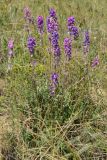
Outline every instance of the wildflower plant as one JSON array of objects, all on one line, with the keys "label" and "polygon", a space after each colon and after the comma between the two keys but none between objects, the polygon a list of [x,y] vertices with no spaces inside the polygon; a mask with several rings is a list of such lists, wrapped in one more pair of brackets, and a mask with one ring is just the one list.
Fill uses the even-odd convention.
[{"label": "wildflower plant", "polygon": [[[52,7],[47,18],[47,12],[41,13],[44,11],[38,6],[42,3],[38,2],[34,13],[40,16],[35,15],[36,23],[36,27],[35,28],[30,25],[33,21],[31,12],[29,8],[24,8],[24,17],[29,29],[29,33],[27,36],[22,31],[19,24],[18,28],[21,32],[12,33],[17,41],[15,41],[15,53],[17,53],[13,60],[15,63],[10,75],[10,72],[6,74],[6,87],[4,91],[5,100],[2,104],[9,109],[13,123],[11,136],[8,138],[9,140],[12,135],[16,142],[16,145],[13,145],[15,152],[15,159],[25,160],[34,159],[56,159],[60,160],[65,159],[73,159],[77,160],[86,159],[93,159],[94,155],[105,153],[107,148],[105,132],[106,134],[106,127],[103,120],[107,118],[104,114],[106,104],[101,97],[98,89],[98,94],[97,95],[95,87],[98,87],[101,78],[98,74],[94,75],[96,69],[91,69],[100,65],[100,55],[103,56],[100,49],[96,57],[93,56],[92,41],[90,44],[90,36],[88,31],[86,31],[83,38],[79,32],[80,28],[77,27],[75,18],[73,16],[68,18],[66,27],[66,19],[69,12],[63,10],[66,10],[67,0],[65,4],[63,1],[61,3],[65,5],[64,9],[59,11],[58,7],[62,7],[56,5],[56,9],[58,9],[59,15],[59,19],[55,10]],[[3,46],[3,50],[0,50],[5,53],[8,49],[8,59],[10,64],[12,64],[12,58],[14,55],[14,41],[11,39],[8,44],[4,42]],[[87,66],[84,65],[84,55],[88,55],[89,51],[93,58],[90,65],[90,56],[87,56]],[[37,45],[42,36],[43,45]],[[80,17],[79,21],[84,21],[81,14],[77,16]],[[78,49],[77,50],[78,41],[74,41],[80,36]],[[48,47],[50,50],[50,55],[46,52]],[[68,29],[69,35],[66,34],[66,28]],[[29,58],[31,61],[31,65],[29,65]],[[60,3],[55,1],[52,4]],[[100,72],[100,66],[97,72]],[[74,9],[72,13],[76,13]],[[32,2],[31,7],[33,6],[33,0]],[[83,23],[81,26],[85,27]],[[34,58],[36,54],[36,61]],[[85,71],[85,67],[87,67],[86,72]],[[81,1],[77,4],[80,5]],[[46,21],[46,27],[45,24],[45,19]],[[65,26],[63,25],[65,21]]]}]

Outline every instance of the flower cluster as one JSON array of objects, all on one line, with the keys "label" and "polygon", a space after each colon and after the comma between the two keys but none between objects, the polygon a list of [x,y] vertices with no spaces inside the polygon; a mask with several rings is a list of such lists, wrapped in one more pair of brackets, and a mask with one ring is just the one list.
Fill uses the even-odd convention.
[{"label": "flower cluster", "polygon": [[54,31],[52,34],[52,39],[51,40],[54,52],[54,56],[59,57],[60,57],[60,48],[58,42],[59,36],[57,31]]},{"label": "flower cluster", "polygon": [[87,54],[89,51],[90,41],[89,32],[87,30],[85,33],[84,43],[83,41],[84,50],[84,54]]},{"label": "flower cluster", "polygon": [[65,53],[69,61],[71,58],[72,50],[71,39],[69,38],[65,38],[64,41],[64,45]]},{"label": "flower cluster", "polygon": [[54,31],[58,31],[58,26],[56,13],[54,9],[50,9],[49,14],[49,16],[47,18],[47,30],[49,34],[49,38],[51,42],[51,35]]},{"label": "flower cluster", "polygon": [[[55,62],[59,62],[60,58],[61,52],[59,44],[59,41],[58,26],[56,13],[54,9],[50,9],[49,14],[49,15],[47,18],[47,30],[50,36],[50,41],[51,43],[49,47],[50,47],[52,52],[54,55]],[[63,43],[64,47],[65,54],[67,58],[67,60],[70,60],[72,56],[72,38],[71,38],[73,36],[75,40],[79,35],[79,32],[77,27],[75,25],[75,19],[73,16],[68,18],[68,22],[67,22],[69,33],[71,37],[70,38],[66,38],[65,38]],[[12,58],[14,53],[13,52],[14,46],[14,42],[11,38],[8,43],[8,69],[10,70],[12,67]],[[27,40],[27,46],[31,56],[32,57],[34,54],[35,49],[36,45],[36,41],[34,37],[30,36],[29,36]],[[56,93],[55,92],[58,86],[58,74],[54,72],[51,76],[51,93],[52,95]],[[88,51],[89,53],[90,39],[89,33],[87,30],[84,35],[84,41],[83,43],[84,51],[85,55]],[[42,35],[44,30],[44,21],[43,16],[38,16],[37,19],[37,26],[39,34]],[[25,8],[24,11],[24,17],[27,22],[32,22],[32,20],[31,11],[28,9],[30,8]],[[99,64],[99,61],[98,54],[93,60],[91,64],[92,69],[93,68]],[[34,67],[36,66],[36,62],[35,59],[31,58],[31,62],[31,66]],[[57,69],[58,68],[54,68],[56,72]],[[28,23],[27,25],[29,26]],[[42,37],[41,35],[40,37]],[[56,64],[55,65],[56,67]]]},{"label": "flower cluster", "polygon": [[49,40],[52,48],[51,51],[53,51],[55,58],[55,63],[58,64],[60,56],[60,48],[58,42],[59,37],[58,32],[58,26],[56,13],[54,9],[50,9],[49,14],[49,16],[47,18],[47,30],[49,34]]},{"label": "flower cluster", "polygon": [[31,55],[31,57],[34,53],[34,51],[36,44],[35,38],[34,38],[30,36],[27,41],[27,46]]},{"label": "flower cluster", "polygon": [[51,78],[51,85],[50,89],[51,91],[51,95],[54,95],[55,93],[56,87],[57,89],[58,81],[58,74],[56,73],[52,73]]},{"label": "flower cluster", "polygon": [[77,27],[73,25],[75,24],[75,18],[72,16],[70,18],[69,16],[67,23],[68,29],[70,36],[74,35],[73,36],[75,40],[79,35],[79,32]]},{"label": "flower cluster", "polygon": [[72,30],[71,35],[75,36],[74,37],[75,40],[79,35],[79,32],[77,27],[76,26],[72,26]]},{"label": "flower cluster", "polygon": [[52,17],[48,16],[47,19],[47,29],[48,33],[52,34],[54,31],[58,31],[58,24],[57,23]]},{"label": "flower cluster", "polygon": [[72,32],[72,27],[73,27],[75,22],[75,18],[72,16],[70,17],[68,17],[68,22],[67,23],[69,32]]},{"label": "flower cluster", "polygon": [[43,16],[38,16],[37,21],[37,26],[39,34],[43,34],[44,21]]},{"label": "flower cluster", "polygon": [[52,7],[49,12],[50,17],[52,17],[56,22],[57,18],[56,13],[54,9]]},{"label": "flower cluster", "polygon": [[33,23],[33,18],[32,18],[30,9],[27,7],[25,7],[23,11],[24,13],[24,17],[26,21],[26,22]]},{"label": "flower cluster", "polygon": [[92,64],[91,66],[93,67],[93,68],[99,64],[99,60],[98,55],[93,59]]}]

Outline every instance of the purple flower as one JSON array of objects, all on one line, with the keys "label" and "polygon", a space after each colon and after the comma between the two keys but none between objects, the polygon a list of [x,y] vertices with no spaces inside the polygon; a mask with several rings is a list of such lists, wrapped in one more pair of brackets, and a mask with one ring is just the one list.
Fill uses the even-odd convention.
[{"label": "purple flower", "polygon": [[55,85],[59,84],[58,83],[58,74],[56,73],[52,73],[51,78],[52,83]]},{"label": "purple flower", "polygon": [[47,30],[49,33],[53,33],[53,31],[58,31],[58,27],[57,18],[55,10],[51,8],[49,12],[49,16],[47,18]]},{"label": "purple flower", "polygon": [[[57,45],[54,49],[54,55],[55,57],[59,57],[60,58],[60,55],[61,53],[59,45]],[[59,60],[60,60],[61,59],[59,59]]]},{"label": "purple flower", "polygon": [[38,30],[40,34],[43,34],[44,21],[42,16],[38,16],[37,20],[37,24]]},{"label": "purple flower", "polygon": [[71,35],[75,36],[74,37],[75,40],[79,35],[79,32],[77,27],[76,26],[72,26],[72,30]]},{"label": "purple flower", "polygon": [[58,42],[59,37],[58,32],[58,25],[57,20],[56,13],[54,9],[50,9],[49,14],[49,16],[47,18],[47,30],[49,34],[48,37],[50,42],[51,48],[52,46],[51,51],[55,52],[54,53],[55,59],[56,64],[58,64],[60,55],[60,48]]},{"label": "purple flower", "polygon": [[54,47],[58,45],[58,42],[59,36],[57,31],[54,31],[52,34],[52,46]]},{"label": "purple flower", "polygon": [[67,23],[69,32],[73,31],[72,30],[72,26],[73,26],[75,22],[75,18],[72,16],[70,18],[69,16]]},{"label": "purple flower", "polygon": [[58,74],[56,73],[52,73],[51,78],[51,86],[50,87],[51,95],[54,95],[55,93],[55,91],[57,87],[58,83]]},{"label": "purple flower", "polygon": [[8,43],[8,47],[9,49],[13,49],[14,45],[14,40],[10,39]]},{"label": "purple flower", "polygon": [[33,18],[32,18],[30,9],[27,7],[25,7],[23,11],[24,13],[24,17],[27,22],[31,23],[32,22],[33,24]]},{"label": "purple flower", "polygon": [[27,46],[31,55],[35,54],[34,53],[34,51],[36,44],[35,38],[31,37],[29,37],[27,41]]},{"label": "purple flower", "polygon": [[73,35],[74,39],[75,39],[79,36],[79,32],[77,27],[73,25],[75,24],[75,18],[73,16],[68,18],[68,24],[67,22],[68,28],[68,30],[71,36]]},{"label": "purple flower", "polygon": [[60,57],[60,48],[58,42],[59,36],[57,31],[54,31],[52,34],[52,39],[51,40],[54,52],[54,56],[56,57]]},{"label": "purple flower", "polygon": [[56,22],[57,18],[56,13],[54,9],[52,7],[49,12],[50,17],[52,17]]},{"label": "purple flower", "polygon": [[87,31],[86,30],[85,35],[83,44],[84,48],[84,54],[88,53],[89,51],[90,41],[89,32]]},{"label": "purple flower", "polygon": [[69,61],[71,58],[72,50],[71,39],[69,38],[65,38],[64,41],[64,45],[65,53]]},{"label": "purple flower", "polygon": [[31,12],[29,8],[27,7],[25,7],[23,11],[24,13],[24,17],[25,19],[29,19],[31,16]]},{"label": "purple flower", "polygon": [[92,64],[91,66],[93,67],[93,68],[99,64],[99,60],[98,55],[93,59]]},{"label": "purple flower", "polygon": [[47,17],[47,30],[49,33],[53,33],[54,31],[58,31],[58,25],[56,21],[51,17]]}]

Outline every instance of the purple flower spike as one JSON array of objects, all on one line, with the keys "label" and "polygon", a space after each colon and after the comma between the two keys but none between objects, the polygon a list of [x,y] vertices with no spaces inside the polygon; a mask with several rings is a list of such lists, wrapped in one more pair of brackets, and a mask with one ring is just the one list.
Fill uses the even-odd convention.
[{"label": "purple flower spike", "polygon": [[74,27],[73,25],[71,34],[73,34],[75,40],[76,39],[77,39],[79,35],[79,32],[77,27],[75,25]]},{"label": "purple flower spike", "polygon": [[50,9],[49,14],[49,16],[47,18],[47,30],[49,34],[48,36],[50,44],[51,48],[52,46],[51,51],[54,52],[55,60],[55,64],[56,62],[55,67],[58,63],[60,58],[60,48],[58,42],[59,38],[58,31],[58,26],[56,13],[54,9]]},{"label": "purple flower spike", "polygon": [[50,17],[51,17],[55,20],[57,20],[56,13],[54,9],[52,7],[49,12]]},{"label": "purple flower spike", "polygon": [[95,67],[99,64],[99,60],[98,55],[93,59],[91,67],[92,65],[93,69]]},{"label": "purple flower spike", "polygon": [[69,32],[73,31],[72,30],[72,26],[73,26],[75,22],[75,18],[72,16],[68,18],[68,24],[67,22]]},{"label": "purple flower spike", "polygon": [[77,39],[78,35],[79,37],[79,32],[77,27],[73,25],[76,23],[75,22],[75,18],[73,16],[68,18],[68,24],[67,22],[68,28],[68,29],[70,36],[73,36],[75,38],[73,39]]},{"label": "purple flower spike", "polygon": [[70,38],[65,38],[64,41],[64,45],[65,53],[69,61],[71,58],[72,51],[72,47],[71,43],[72,43]]},{"label": "purple flower spike", "polygon": [[54,31],[58,31],[58,25],[56,21],[51,17],[47,17],[47,29],[48,33],[53,33]]},{"label": "purple flower spike", "polygon": [[24,17],[26,20],[30,18],[31,16],[31,12],[29,8],[27,7],[25,7],[23,11],[24,13]]},{"label": "purple flower spike", "polygon": [[32,23],[33,23],[33,18],[32,18],[30,9],[27,7],[25,7],[23,11],[24,13],[24,17],[27,22]]},{"label": "purple flower spike", "polygon": [[59,37],[58,32],[54,31],[52,34],[52,46],[54,47],[58,45],[58,41]]},{"label": "purple flower spike", "polygon": [[37,24],[38,30],[40,34],[43,34],[44,21],[43,17],[42,16],[38,16],[37,20]]},{"label": "purple flower spike", "polygon": [[13,49],[14,45],[14,40],[10,39],[8,43],[8,47],[9,49]]},{"label": "purple flower spike", "polygon": [[31,55],[35,54],[34,53],[34,51],[36,44],[35,38],[31,37],[29,37],[27,41],[27,46]]},{"label": "purple flower spike", "polygon": [[54,52],[54,56],[56,57],[60,57],[60,48],[58,42],[59,37],[58,32],[54,31],[52,34],[52,39],[51,39]]},{"label": "purple flower spike", "polygon": [[51,76],[52,83],[55,85],[59,84],[58,83],[58,74],[57,73],[53,73]]},{"label": "purple flower spike", "polygon": [[50,9],[49,14],[49,16],[47,18],[47,30],[49,33],[53,33],[54,31],[58,31],[58,26],[56,13],[54,9]]},{"label": "purple flower spike", "polygon": [[[61,53],[59,45],[55,47],[54,50],[54,55],[55,57],[59,57],[60,59],[60,55]],[[58,60],[60,60],[59,58]]]},{"label": "purple flower spike", "polygon": [[89,32],[87,30],[85,33],[84,43],[83,41],[84,50],[84,54],[87,54],[89,51],[90,41]]}]

